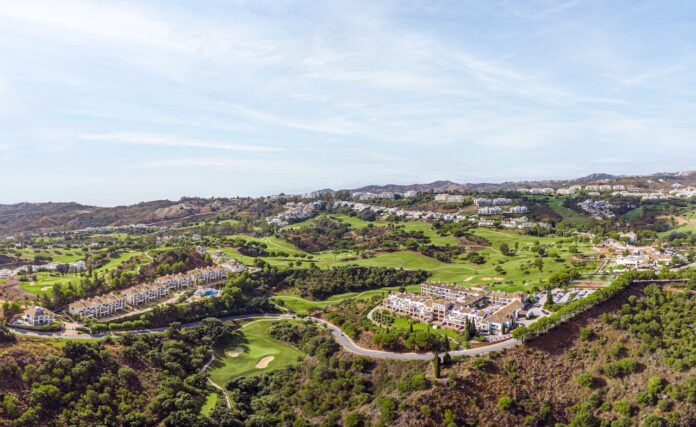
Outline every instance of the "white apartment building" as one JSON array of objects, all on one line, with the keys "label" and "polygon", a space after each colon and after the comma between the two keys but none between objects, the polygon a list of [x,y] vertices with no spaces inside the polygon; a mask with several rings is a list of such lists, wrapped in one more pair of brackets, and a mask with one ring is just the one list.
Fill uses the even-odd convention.
[{"label": "white apartment building", "polygon": [[460,195],[453,195],[445,193],[440,193],[435,196],[434,200],[438,202],[455,203],[463,203],[464,201],[464,196]]},{"label": "white apartment building", "polygon": [[512,202],[513,201],[509,198],[496,198],[492,200],[492,204],[495,206],[510,205]]},{"label": "white apartment building", "polygon": [[32,326],[38,326],[50,324],[55,321],[55,314],[52,312],[42,307],[38,306],[33,306],[28,308],[21,314],[20,319],[26,323]]},{"label": "white apartment building", "polygon": [[125,298],[112,293],[104,295],[82,300],[72,303],[67,307],[70,314],[81,317],[93,317],[97,318],[111,315],[120,310],[124,309],[126,304]]},{"label": "white apartment building", "polygon": [[432,300],[418,295],[405,293],[391,293],[385,300],[383,304],[385,308],[396,313],[404,314],[422,321],[431,322],[434,318]]},{"label": "white apartment building", "polygon": [[155,301],[167,295],[171,289],[165,283],[145,283],[123,290],[121,293],[125,299],[127,305],[134,306]]},{"label": "white apartment building", "polygon": [[502,209],[498,207],[484,207],[478,209],[478,214],[481,215],[498,215],[503,213]]},{"label": "white apartment building", "polygon": [[509,212],[513,214],[523,214],[528,212],[528,208],[525,206],[514,206],[510,208]]},{"label": "white apartment building", "polygon": [[518,313],[524,305],[523,296],[501,292],[493,292],[480,288],[467,288],[451,284],[422,283],[421,288],[421,295],[417,295],[404,293],[392,294],[385,300],[384,307],[392,311],[410,316],[419,320],[431,322],[438,322],[442,326],[459,330],[465,327],[467,319],[473,322],[479,331],[494,334],[504,334],[513,328],[516,324]]}]

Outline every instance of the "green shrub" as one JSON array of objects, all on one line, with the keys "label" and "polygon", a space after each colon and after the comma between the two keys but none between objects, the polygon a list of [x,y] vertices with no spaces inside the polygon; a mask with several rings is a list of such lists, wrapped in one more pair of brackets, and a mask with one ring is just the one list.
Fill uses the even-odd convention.
[{"label": "green shrub", "polygon": [[428,382],[424,374],[415,374],[409,376],[401,381],[398,386],[398,390],[402,393],[406,394],[418,390],[422,390],[428,388]]},{"label": "green shrub", "polygon": [[577,383],[582,386],[587,388],[591,388],[594,382],[594,379],[591,374],[587,373],[588,372],[584,372],[580,374],[576,377],[576,379]]},{"label": "green shrub", "polygon": [[613,410],[618,413],[627,417],[631,415],[632,411],[632,406],[630,403],[623,400],[619,400],[614,402],[613,406]]},{"label": "green shrub", "polygon": [[507,411],[507,410],[511,409],[513,402],[511,398],[507,396],[501,396],[498,400],[497,404],[499,409],[502,411]]}]

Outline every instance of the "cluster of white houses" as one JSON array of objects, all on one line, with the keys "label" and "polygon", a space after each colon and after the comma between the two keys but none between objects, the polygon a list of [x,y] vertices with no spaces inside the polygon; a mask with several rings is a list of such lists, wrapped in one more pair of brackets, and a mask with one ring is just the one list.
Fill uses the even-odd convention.
[{"label": "cluster of white houses", "polygon": [[400,292],[390,294],[383,303],[384,308],[395,313],[405,315],[417,320],[457,330],[465,329],[467,321],[473,322],[479,332],[497,335],[505,334],[515,327],[519,311],[525,306],[524,295],[490,291],[484,288],[467,288],[452,284],[422,283],[420,295]]},{"label": "cluster of white houses", "polygon": [[232,273],[240,273],[245,267],[237,262],[232,261],[217,266],[195,269],[185,273],[165,276],[157,278],[154,282],[141,284],[121,291],[77,301],[69,305],[68,312],[74,316],[83,317],[103,317],[112,315],[118,311],[123,310],[127,305],[132,307],[158,300],[168,295],[170,291],[195,285],[206,284],[226,279]]}]

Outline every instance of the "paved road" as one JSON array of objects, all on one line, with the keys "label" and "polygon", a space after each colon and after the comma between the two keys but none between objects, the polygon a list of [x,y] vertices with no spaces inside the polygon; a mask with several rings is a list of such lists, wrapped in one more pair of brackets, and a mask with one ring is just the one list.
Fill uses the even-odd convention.
[{"label": "paved road", "polygon": [[[311,320],[324,326],[330,331],[336,340],[345,350],[358,355],[379,359],[404,360],[432,360],[434,353],[429,352],[427,353],[410,353],[392,352],[369,349],[362,347],[357,344],[349,337],[342,332],[337,326],[318,318],[311,317]],[[476,348],[452,351],[451,350],[450,355],[455,356],[469,356],[480,355],[513,347],[520,344],[520,341],[511,339]]]},{"label": "paved road", "polygon": [[[407,360],[431,360],[434,353],[406,353],[375,350],[362,347],[357,344],[349,337],[342,332],[339,327],[316,317],[309,317],[310,320],[323,326],[333,335],[336,340],[345,350],[355,354],[378,359]],[[510,339],[471,349],[458,350],[449,352],[453,356],[470,356],[479,355],[511,348],[520,344],[519,340]],[[52,338],[63,338],[94,339],[103,338],[107,334],[84,335],[75,337],[64,332],[36,332],[10,328],[15,333],[19,335]],[[258,318],[301,319],[289,314],[246,314],[219,318],[223,321],[228,321]],[[167,327],[129,331],[136,334],[155,333],[165,332]],[[188,328],[200,325],[200,321],[182,325],[182,328]],[[121,335],[124,333],[115,333],[112,335]]]}]

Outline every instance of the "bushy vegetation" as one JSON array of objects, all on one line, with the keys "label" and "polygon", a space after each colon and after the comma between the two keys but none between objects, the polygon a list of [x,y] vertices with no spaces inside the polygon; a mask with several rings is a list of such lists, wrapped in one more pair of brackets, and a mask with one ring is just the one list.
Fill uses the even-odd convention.
[{"label": "bushy vegetation", "polygon": [[390,286],[406,286],[420,283],[428,277],[428,273],[421,271],[413,271],[391,268],[352,266],[341,266],[323,270],[317,269],[297,270],[288,278],[288,282],[300,291],[301,295],[317,299],[323,299],[336,294],[374,289]]},{"label": "bushy vegetation", "polygon": [[[171,328],[165,335],[127,335],[122,338],[122,343],[67,341],[62,350],[32,355],[32,359],[0,359],[0,425],[19,426],[53,425],[154,426],[163,422],[165,426],[200,425],[217,425],[214,420],[200,417],[199,413],[207,388],[205,377],[200,370],[209,354],[209,346],[230,336],[234,331],[233,324],[226,324],[211,318],[198,327],[183,331]],[[13,386],[9,393],[5,386]]]},{"label": "bushy vegetation", "polygon": [[356,251],[375,250],[390,251],[400,249],[408,249],[415,250],[421,245],[426,245],[430,243],[430,239],[421,231],[406,230],[391,223],[386,226],[376,226],[369,224],[365,227],[353,229],[350,225],[328,217],[322,217],[305,227],[289,229],[279,233],[280,237],[307,252],[313,253],[328,250],[352,250]]},{"label": "bushy vegetation", "polygon": [[688,370],[696,365],[696,330],[692,327],[683,327],[684,324],[696,325],[696,302],[690,292],[667,292],[656,285],[648,285],[644,291],[645,297],[639,298],[632,296],[628,298],[628,302],[622,306],[620,311],[604,316],[604,320],[616,327],[627,331],[640,340],[644,351],[658,351],[663,354],[668,364],[674,369],[679,371]]}]

